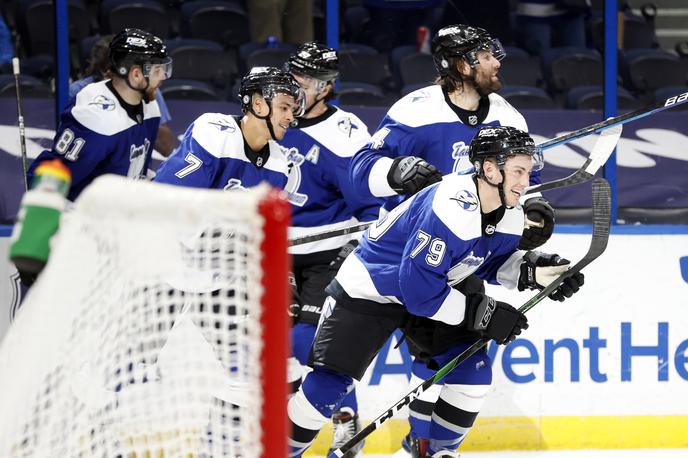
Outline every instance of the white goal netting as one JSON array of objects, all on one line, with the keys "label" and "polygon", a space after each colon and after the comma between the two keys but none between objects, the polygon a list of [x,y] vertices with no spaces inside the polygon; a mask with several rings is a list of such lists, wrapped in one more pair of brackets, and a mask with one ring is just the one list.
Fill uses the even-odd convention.
[{"label": "white goal netting", "polygon": [[[225,457],[257,458],[263,456],[280,457],[282,436],[269,439],[278,446],[273,454],[264,447],[267,407],[276,408],[275,422],[287,417],[281,410],[287,399],[265,400],[267,356],[265,321],[272,315],[279,317],[273,328],[274,364],[286,359],[285,348],[286,304],[266,304],[265,291],[283,289],[286,301],[286,273],[269,288],[263,288],[264,266],[286,267],[286,246],[265,254],[264,219],[268,189],[227,192],[179,188],[102,176],[79,197],[72,212],[63,215],[59,232],[54,238],[49,263],[30,292],[0,346],[0,457],[110,458]],[[286,386],[285,380],[273,377],[268,382]],[[283,364],[273,374],[286,373]],[[266,314],[265,306],[276,307]]]}]

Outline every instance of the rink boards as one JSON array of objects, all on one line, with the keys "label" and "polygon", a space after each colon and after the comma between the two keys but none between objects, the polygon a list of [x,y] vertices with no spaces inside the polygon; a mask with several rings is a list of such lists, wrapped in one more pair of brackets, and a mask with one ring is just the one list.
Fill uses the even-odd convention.
[{"label": "rink boards", "polygon": [[[613,232],[606,253],[585,270],[586,282],[580,293],[563,304],[545,300],[528,313],[530,326],[521,338],[506,347],[492,347],[494,381],[492,390],[477,423],[463,447],[468,450],[612,448],[688,448],[688,268],[688,228],[679,227],[673,229],[661,228],[656,235],[651,228],[622,228]],[[363,421],[371,420],[395,403],[408,391],[407,372],[411,360],[404,344],[396,350],[394,337],[385,347],[357,388]],[[587,250],[589,233],[565,233],[587,229],[563,227],[542,250],[556,252],[575,261]],[[365,450],[369,453],[390,453],[398,449],[400,439],[407,431],[406,420],[401,416],[392,420],[369,438]],[[3,281],[0,288],[0,335],[4,334],[11,313],[16,306],[16,275],[4,260],[0,266]],[[489,287],[490,294],[517,307],[532,295]],[[313,452],[320,455],[326,452],[331,437],[329,428],[320,436]],[[6,260],[8,237],[0,237],[0,256]]]}]

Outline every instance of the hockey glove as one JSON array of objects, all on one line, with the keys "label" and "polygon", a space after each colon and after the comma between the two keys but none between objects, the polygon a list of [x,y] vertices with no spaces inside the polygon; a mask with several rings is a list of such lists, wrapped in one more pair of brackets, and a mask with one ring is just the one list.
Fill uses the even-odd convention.
[{"label": "hockey glove", "polygon": [[522,250],[531,250],[544,244],[552,235],[555,223],[555,212],[553,208],[545,198],[541,197],[534,197],[527,200],[524,205],[525,221],[525,225],[522,237],[518,248]]},{"label": "hockey glove", "polygon": [[471,294],[466,297],[466,310],[464,322],[467,330],[476,332],[483,337],[495,340],[499,344],[505,344],[511,342],[524,330],[528,328],[527,319],[525,315],[507,303],[497,301],[493,298],[483,294]]},{"label": "hockey glove", "polygon": [[442,180],[442,176],[438,169],[421,158],[413,156],[400,156],[394,160],[387,176],[388,183],[393,190],[399,194],[404,194],[408,193],[413,194],[430,185]]},{"label": "hockey glove", "polygon": [[348,241],[344,246],[342,246],[336,257],[329,263],[329,268],[333,279],[336,274],[346,258],[355,250],[359,243],[356,239]]},{"label": "hockey glove", "polygon": [[[555,254],[547,254],[536,251],[529,251],[523,256],[523,261],[520,267],[521,271],[518,282],[518,290],[521,291],[528,289],[535,290],[533,289],[542,290],[562,274],[570,268],[570,261]],[[584,276],[581,272],[577,272],[570,277],[566,278],[563,283],[556,288],[549,296],[552,300],[563,301],[577,292],[584,283]]]}]

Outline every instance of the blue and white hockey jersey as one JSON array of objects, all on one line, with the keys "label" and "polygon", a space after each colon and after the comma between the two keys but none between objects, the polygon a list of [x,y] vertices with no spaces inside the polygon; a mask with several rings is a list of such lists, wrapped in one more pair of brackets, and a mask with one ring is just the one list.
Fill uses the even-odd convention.
[{"label": "blue and white hockey jersey", "polygon": [[[328,105],[328,109],[323,115],[309,119],[299,119],[297,126],[289,129],[280,143],[288,160],[293,166],[290,177],[290,190],[289,199],[292,205],[292,226],[289,231],[290,239],[315,233],[347,227],[358,221],[371,221],[377,219],[382,201],[371,196],[362,196],[354,190],[348,176],[351,159],[358,150],[370,141],[370,136],[364,123],[356,115]],[[339,248],[358,234],[336,237],[289,248],[292,254],[303,254]]]},{"label": "blue and white hockey jersey", "polygon": [[205,113],[198,118],[187,128],[180,146],[158,170],[154,181],[176,185],[212,189],[222,189],[226,190],[252,187],[260,183],[264,182],[281,189],[285,188],[288,178],[288,164],[278,145],[272,140],[259,152],[253,152],[245,141],[238,123],[238,119],[229,115],[218,113]]},{"label": "blue and white hockey jersey", "polygon": [[[77,95],[74,101],[61,115],[60,125],[56,134],[52,150],[43,151],[30,166],[28,179],[32,181],[34,169],[43,161],[58,158],[70,169],[72,176],[72,183],[68,197],[72,201],[97,177],[108,173],[136,178],[146,177],[159,125],[160,113],[157,102],[142,103],[142,107],[127,107],[115,91],[109,79],[85,86]],[[130,113],[137,119],[131,118]]]},{"label": "blue and white hockey jersey", "polygon": [[424,159],[436,167],[444,174],[469,170],[471,165],[468,159],[468,145],[481,127],[487,125],[508,125],[527,132],[527,125],[524,117],[502,97],[494,93],[483,100],[476,114],[466,114],[467,124],[462,121],[458,113],[463,111],[451,103],[439,85],[433,85],[415,91],[398,100],[390,109],[369,143],[354,157],[350,171],[350,178],[356,188],[361,192],[368,192],[375,196],[382,197],[397,195],[388,184],[387,177],[393,159],[400,156],[416,156]]},{"label": "blue and white hockey jersey", "polygon": [[519,207],[505,209],[502,218],[493,227],[485,226],[492,233],[491,237],[483,234],[480,204],[472,175],[449,174],[439,183],[429,187],[412,196],[390,212],[367,231],[358,247],[345,261],[335,278],[350,297],[370,300],[380,303],[402,303],[410,313],[451,324],[463,322],[465,310],[465,295],[450,287],[474,273],[483,280],[510,288],[516,287],[520,265],[524,252],[517,249],[524,222],[523,210]]}]

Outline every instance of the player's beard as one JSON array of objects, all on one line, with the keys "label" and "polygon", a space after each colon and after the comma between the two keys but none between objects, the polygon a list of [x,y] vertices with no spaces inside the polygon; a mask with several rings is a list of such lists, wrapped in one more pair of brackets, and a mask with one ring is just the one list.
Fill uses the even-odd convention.
[{"label": "player's beard", "polygon": [[483,72],[476,75],[475,82],[475,86],[478,93],[483,97],[495,92],[499,91],[502,87],[502,83],[498,76],[496,76],[493,78]]}]

